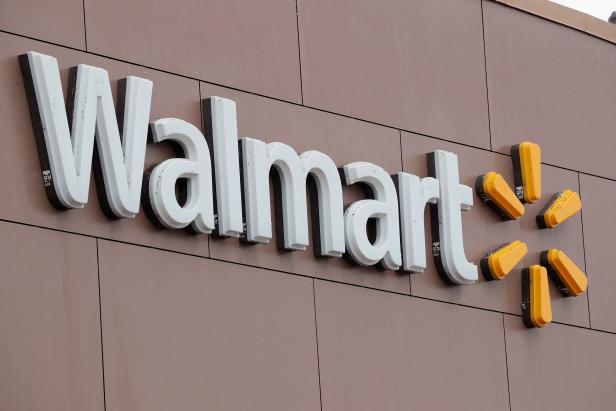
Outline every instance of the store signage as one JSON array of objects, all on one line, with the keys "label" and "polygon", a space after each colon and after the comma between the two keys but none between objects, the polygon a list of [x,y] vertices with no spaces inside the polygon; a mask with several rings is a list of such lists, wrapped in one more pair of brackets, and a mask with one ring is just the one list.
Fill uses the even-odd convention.
[{"label": "store signage", "polygon": [[[189,229],[196,233],[240,238],[251,243],[268,243],[273,239],[269,180],[271,169],[280,181],[280,194],[276,201],[283,222],[276,226],[279,248],[305,251],[309,244],[306,184],[313,190],[315,223],[314,250],[320,256],[338,258],[346,254],[362,266],[381,265],[387,269],[422,273],[427,267],[425,245],[424,208],[430,206],[432,229],[432,251],[440,276],[450,284],[472,284],[478,280],[478,267],[465,257],[461,211],[473,207],[473,190],[459,182],[457,155],[440,149],[428,154],[428,177],[423,178],[404,172],[391,176],[380,166],[367,162],[346,163],[340,170],[327,154],[312,150],[299,154],[290,146],[277,142],[269,144],[253,138],[238,138],[235,102],[224,98],[212,97],[202,101],[205,131],[179,118],[164,118],[149,122],[153,83],[146,79],[130,76],[119,82],[117,108],[114,104],[108,73],[104,69],[83,64],[70,70],[69,97],[66,106],[57,59],[32,51],[19,57],[25,82],[42,171],[43,183],[51,204],[60,209],[82,208],[87,204],[91,170],[95,169],[95,179],[105,187],[101,197],[103,211],[112,218],[135,218],[141,206],[163,226],[172,229]],[[516,173],[516,192],[511,191],[497,172],[480,176],[476,188],[480,197],[505,219],[519,218],[524,212],[522,202],[536,201],[540,195],[540,160],[535,145],[517,147],[520,172]],[[490,254],[482,262],[482,273],[490,280],[504,278],[526,252],[526,244],[513,244]],[[155,143],[169,140],[181,149],[183,157],[165,160],[144,174],[144,161],[148,132]],[[342,184],[365,186],[372,195],[343,208]],[[180,180],[186,181],[186,201],[179,201],[176,190]],[[545,226],[558,223],[564,217],[545,217]],[[536,325],[543,325],[547,316],[540,314]],[[368,235],[372,221],[376,227],[374,236]]]}]

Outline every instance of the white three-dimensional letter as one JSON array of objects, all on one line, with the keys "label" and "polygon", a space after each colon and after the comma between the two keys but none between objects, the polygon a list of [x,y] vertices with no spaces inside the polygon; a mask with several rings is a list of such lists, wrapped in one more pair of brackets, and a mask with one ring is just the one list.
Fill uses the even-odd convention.
[{"label": "white three-dimensional letter", "polygon": [[[402,263],[400,244],[399,217],[397,193],[392,179],[384,169],[368,162],[357,162],[344,166],[344,172],[346,184],[363,183],[372,191],[374,199],[360,200],[349,206],[345,212],[346,245],[349,253],[354,260],[362,265],[373,265],[381,261],[384,267],[394,270],[398,269]],[[375,218],[377,222],[376,232],[376,240],[373,245],[369,240],[366,229],[369,218]]]},{"label": "white three-dimensional letter", "polygon": [[44,148],[40,148],[41,164],[50,169],[43,169],[44,183],[53,196],[54,204],[62,208],[82,208],[87,204],[95,134],[109,210],[115,217],[131,218],[138,214],[152,90],[152,81],[130,76],[120,83],[125,99],[118,104],[125,106],[120,120],[123,125],[122,140],[116,117],[108,74],[104,69],[82,64],[72,73],[76,75],[71,117],[73,122],[70,128],[62,88],[57,60],[50,56],[34,52],[19,57],[27,83],[27,90],[33,90],[39,117],[33,116],[39,140],[44,139]]},{"label": "white three-dimensional letter", "polygon": [[[204,136],[195,126],[180,119],[169,118],[154,121],[151,126],[154,142],[169,140],[179,144],[186,158],[177,158],[165,160],[153,169],[149,178],[149,196],[152,209],[160,222],[166,227],[176,229],[183,228],[189,225],[196,233],[210,233],[214,228],[211,164],[209,149]],[[187,179],[187,200],[184,206],[179,205],[176,195],[176,183],[180,178]]]},{"label": "white three-dimensional letter", "polygon": [[439,197],[439,181],[431,177],[421,179],[414,175],[402,172],[398,174],[398,183],[400,210],[400,221],[402,242],[403,262],[403,271],[422,272],[425,270],[427,265],[425,247],[425,232],[424,211],[427,203],[435,203]]},{"label": "white three-dimensional letter", "polygon": [[[471,284],[478,280],[478,271],[476,266],[467,260],[464,250],[462,226],[461,209],[468,210],[473,206],[473,193],[471,188],[459,183],[458,164],[457,156],[449,152],[438,150],[428,154],[428,166],[430,175],[439,180],[440,188],[440,198],[437,203],[437,207],[432,207],[436,212],[432,217],[433,233],[438,233],[438,238],[433,238],[433,252],[440,274],[448,279],[453,284]],[[434,227],[438,223],[438,232]]]},{"label": "white three-dimensional letter", "polygon": [[236,112],[236,104],[231,100],[214,96],[202,101],[203,115],[206,137],[213,151],[214,167],[214,173],[216,192],[215,202],[218,221],[216,234],[222,236],[240,237],[243,231],[240,172],[238,149],[238,138]]},{"label": "white three-dimensional letter", "polygon": [[341,183],[335,163],[326,155],[317,151],[308,151],[299,156],[290,146],[280,143],[267,143],[251,138],[242,138],[242,144],[247,233],[246,237],[247,241],[266,243],[272,238],[272,225],[270,207],[269,172],[273,167],[280,178],[282,210],[276,211],[282,213],[283,219],[284,241],[282,245],[284,249],[305,250],[308,245],[308,238],[306,180],[309,174],[314,178],[318,195],[318,206],[320,231],[318,252],[322,255],[339,257],[344,253],[343,204]]}]

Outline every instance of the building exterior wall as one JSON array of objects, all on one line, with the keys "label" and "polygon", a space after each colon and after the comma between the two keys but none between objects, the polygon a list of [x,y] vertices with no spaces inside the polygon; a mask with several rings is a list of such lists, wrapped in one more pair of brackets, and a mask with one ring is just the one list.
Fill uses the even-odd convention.
[{"label": "building exterior wall", "polygon": [[[0,410],[454,410],[616,410],[616,252],[616,222],[612,217],[616,194],[616,45],[609,41],[613,28],[598,26],[610,34],[603,39],[514,7],[489,0],[240,0],[212,1],[78,0],[37,1],[0,0],[0,191]],[[476,264],[489,249],[518,238],[530,246],[522,265],[537,264],[541,250],[560,248],[587,271],[589,291],[578,298],[563,298],[551,287],[554,322],[541,330],[523,328],[519,269],[504,281],[453,287],[441,282],[431,260],[424,274],[405,274],[352,265],[343,259],[318,259],[311,252],[280,252],[274,244],[247,246],[235,240],[159,229],[141,213],[133,220],[109,220],[100,210],[93,184],[87,208],[60,212],[51,207],[43,189],[18,55],[32,50],[57,57],[65,85],[70,67],[85,63],[108,69],[114,91],[118,80],[132,74],[154,81],[151,118],[177,117],[201,127],[200,98],[217,95],[237,101],[239,135],[290,144],[298,153],[312,148],[329,154],[339,166],[355,161],[370,161],[393,173],[401,171],[427,176],[426,153],[440,148],[459,155],[461,183],[474,187],[477,175],[496,170],[512,183],[510,146],[529,139],[542,145],[544,198],[567,187],[582,194],[583,212],[554,231],[537,230],[534,218],[544,203],[531,204],[521,222],[501,222],[476,196],[473,211],[463,214],[466,255]],[[175,155],[169,146],[148,143],[146,167]],[[345,186],[345,204],[363,197],[359,189]]]}]

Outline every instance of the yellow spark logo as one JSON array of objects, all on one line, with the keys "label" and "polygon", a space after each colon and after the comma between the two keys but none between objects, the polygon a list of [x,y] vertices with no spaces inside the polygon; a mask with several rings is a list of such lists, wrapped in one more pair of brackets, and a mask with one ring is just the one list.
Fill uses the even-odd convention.
[{"label": "yellow spark logo", "polygon": [[[478,176],[475,189],[480,198],[504,220],[517,220],[525,214],[524,204],[538,202],[541,197],[541,149],[537,144],[530,142],[523,142],[511,148],[514,172],[515,191],[511,189],[502,176],[494,171]],[[539,264],[522,269],[522,309],[524,322],[527,327],[542,327],[552,322],[552,315],[548,283],[548,278],[553,281],[563,296],[578,296],[586,291],[588,284],[586,276],[565,253],[557,249],[542,251]],[[481,261],[480,265],[483,276],[489,281],[505,279],[529,250],[524,242],[516,240],[488,253]],[[552,196],[536,218],[538,229],[554,229],[579,212],[582,206],[578,192],[566,189]]]}]

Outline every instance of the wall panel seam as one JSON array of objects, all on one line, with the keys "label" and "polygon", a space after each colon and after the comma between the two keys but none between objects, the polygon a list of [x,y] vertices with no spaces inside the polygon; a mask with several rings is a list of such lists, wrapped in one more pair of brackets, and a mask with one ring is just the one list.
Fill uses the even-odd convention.
[{"label": "wall panel seam", "polygon": [[316,292],[315,285],[316,279],[314,278],[312,279],[313,301],[314,317],[315,335],[317,362],[318,381],[319,387],[319,393],[320,407],[321,411],[323,410],[323,404],[322,391],[321,380],[320,359],[319,352],[318,329],[317,315],[316,300]]},{"label": "wall panel seam", "polygon": [[486,93],[486,100],[488,123],[488,132],[490,143],[490,150],[493,151],[492,135],[492,131],[490,109],[490,101],[489,94],[488,75],[487,62],[486,41],[485,30],[484,11],[483,6],[484,0],[480,0],[481,16],[482,34],[483,50],[484,70]]},{"label": "wall panel seam", "polygon": [[86,52],[88,51],[87,34],[86,16],[85,3],[86,0],[82,0],[83,21],[84,29],[84,36],[85,48]]},{"label": "wall panel seam", "polygon": [[502,322],[503,336],[504,348],[506,375],[507,387],[508,399],[509,409],[510,411],[512,410],[511,405],[511,400],[510,383],[508,366],[507,343],[506,334],[505,319],[505,315],[501,313]]},{"label": "wall panel seam", "polygon": [[104,410],[107,410],[106,397],[105,370],[103,333],[102,310],[101,285],[100,274],[99,244],[98,237],[96,240],[96,250],[97,272],[98,297],[99,309],[99,322],[100,338],[101,360],[102,382],[103,400]]},{"label": "wall panel seam", "polygon": [[[585,238],[584,229],[584,217],[583,219],[584,212],[583,207],[580,211],[581,226],[582,232],[582,240],[584,260],[584,271],[588,277],[587,259],[586,254]],[[588,314],[589,328],[592,328],[590,306],[590,285],[587,290],[587,298]],[[583,194],[582,193],[580,177],[580,173],[578,171],[578,193],[582,199]]]},{"label": "wall panel seam", "polygon": [[295,0],[296,24],[297,41],[298,55],[299,68],[300,86],[300,91],[301,105],[303,106],[304,102],[303,89],[302,64],[301,53],[300,32],[299,23],[299,0]]}]

